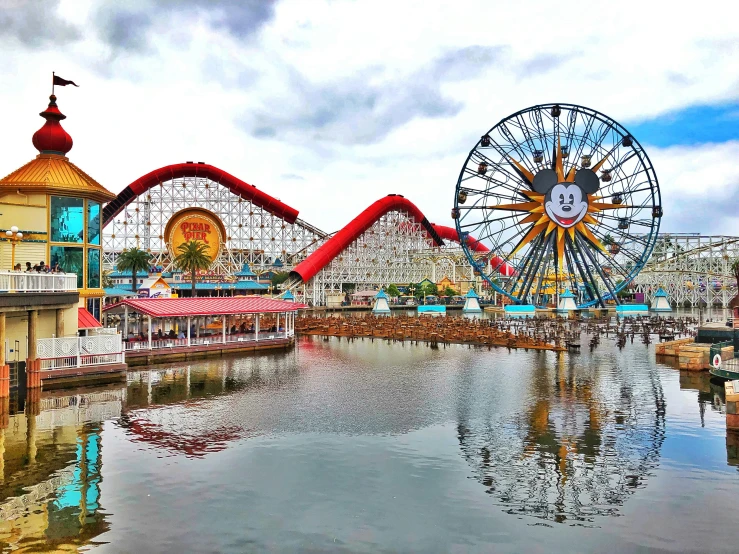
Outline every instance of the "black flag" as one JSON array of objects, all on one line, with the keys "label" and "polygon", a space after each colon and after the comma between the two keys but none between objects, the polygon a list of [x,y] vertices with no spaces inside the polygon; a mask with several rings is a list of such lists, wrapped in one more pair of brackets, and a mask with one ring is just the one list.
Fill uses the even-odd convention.
[{"label": "black flag", "polygon": [[53,85],[60,86],[73,85],[78,88],[78,85],[72,81],[64,79],[58,76],[54,75],[53,78]]}]

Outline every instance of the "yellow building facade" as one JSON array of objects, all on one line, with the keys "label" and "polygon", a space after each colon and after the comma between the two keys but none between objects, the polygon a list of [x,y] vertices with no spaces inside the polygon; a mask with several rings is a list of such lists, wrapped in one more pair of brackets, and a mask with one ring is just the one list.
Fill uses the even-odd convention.
[{"label": "yellow building facade", "polygon": [[[77,284],[80,296],[80,305],[99,319],[103,296],[102,281],[102,206],[116,197],[69,160],[67,154],[72,147],[72,139],[59,123],[66,117],[57,108],[56,97],[52,95],[47,109],[40,114],[47,122],[33,135],[33,144],[40,153],[35,158],[0,180],[0,271],[13,269],[19,263],[23,272],[28,262],[32,267],[42,263],[52,268],[58,264],[63,272],[77,274]],[[16,226],[23,236],[19,241],[5,236],[5,232]]]}]

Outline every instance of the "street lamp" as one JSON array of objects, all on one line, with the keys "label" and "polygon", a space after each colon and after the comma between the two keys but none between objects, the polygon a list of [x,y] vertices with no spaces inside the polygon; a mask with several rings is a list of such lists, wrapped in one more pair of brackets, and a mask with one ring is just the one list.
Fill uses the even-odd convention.
[{"label": "street lamp", "polygon": [[18,226],[13,226],[8,230],[6,230],[6,237],[10,240],[11,244],[11,269],[14,269],[15,265],[15,252],[16,244],[21,241],[23,237],[23,233],[19,231]]}]

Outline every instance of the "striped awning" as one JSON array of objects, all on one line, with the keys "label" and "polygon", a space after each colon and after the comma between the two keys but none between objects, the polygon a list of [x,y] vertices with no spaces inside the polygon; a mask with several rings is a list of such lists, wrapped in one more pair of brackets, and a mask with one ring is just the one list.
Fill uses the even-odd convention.
[{"label": "striped awning", "polygon": [[87,309],[80,307],[78,310],[78,329],[85,329],[102,328],[101,324]]}]

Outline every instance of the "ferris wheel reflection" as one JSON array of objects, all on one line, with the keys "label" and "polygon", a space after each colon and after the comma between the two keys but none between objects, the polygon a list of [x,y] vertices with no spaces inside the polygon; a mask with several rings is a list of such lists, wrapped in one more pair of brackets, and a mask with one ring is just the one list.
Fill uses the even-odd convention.
[{"label": "ferris wheel reflection", "polygon": [[542,364],[530,381],[530,402],[515,414],[489,417],[483,401],[459,407],[457,432],[462,454],[472,468],[475,477],[508,513],[531,516],[557,523],[596,524],[599,517],[616,515],[629,496],[646,486],[648,477],[658,464],[665,433],[665,399],[658,376],[652,373],[644,375],[625,374],[617,368],[599,371],[566,363],[564,354],[555,366]]}]

